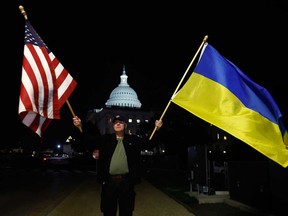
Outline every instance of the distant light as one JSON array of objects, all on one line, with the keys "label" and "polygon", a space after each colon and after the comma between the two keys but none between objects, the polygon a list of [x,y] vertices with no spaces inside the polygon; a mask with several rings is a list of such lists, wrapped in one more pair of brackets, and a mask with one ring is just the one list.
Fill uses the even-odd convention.
[{"label": "distant light", "polygon": [[59,143],[57,146],[58,149],[62,147],[61,146]]},{"label": "distant light", "polygon": [[73,136],[69,136],[66,140],[66,144],[67,143],[71,142],[71,140],[75,140],[71,137]]}]

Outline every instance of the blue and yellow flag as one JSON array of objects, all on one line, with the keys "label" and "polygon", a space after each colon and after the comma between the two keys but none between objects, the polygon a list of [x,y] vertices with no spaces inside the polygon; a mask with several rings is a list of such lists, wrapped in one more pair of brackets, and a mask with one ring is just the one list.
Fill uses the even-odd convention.
[{"label": "blue and yellow flag", "polygon": [[282,115],[276,103],[268,91],[254,82],[241,71],[238,67],[218,53],[212,46],[206,43],[203,47],[199,60],[194,71],[190,77],[180,90],[173,96],[171,101],[202,119],[220,128],[246,143],[258,151],[279,164],[284,167],[288,167],[288,135],[282,120]]}]

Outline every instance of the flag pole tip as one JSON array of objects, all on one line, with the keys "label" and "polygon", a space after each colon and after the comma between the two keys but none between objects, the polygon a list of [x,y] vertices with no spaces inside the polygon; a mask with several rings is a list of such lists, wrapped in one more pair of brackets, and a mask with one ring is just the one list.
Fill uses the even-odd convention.
[{"label": "flag pole tip", "polygon": [[25,20],[27,20],[28,19],[26,11],[25,11],[23,6],[21,5],[19,5],[19,9],[22,15],[24,16]]}]

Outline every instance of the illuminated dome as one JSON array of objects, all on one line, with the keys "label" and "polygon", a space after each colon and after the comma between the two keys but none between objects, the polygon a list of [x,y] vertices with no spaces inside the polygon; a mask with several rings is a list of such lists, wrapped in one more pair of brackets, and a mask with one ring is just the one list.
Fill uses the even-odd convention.
[{"label": "illuminated dome", "polygon": [[128,77],[126,74],[125,70],[125,66],[123,66],[123,72],[121,76],[120,77],[120,83],[111,93],[109,98],[106,103],[105,102],[106,107],[114,107],[133,108],[141,108],[141,103],[138,99],[137,93],[130,87],[127,81]]}]

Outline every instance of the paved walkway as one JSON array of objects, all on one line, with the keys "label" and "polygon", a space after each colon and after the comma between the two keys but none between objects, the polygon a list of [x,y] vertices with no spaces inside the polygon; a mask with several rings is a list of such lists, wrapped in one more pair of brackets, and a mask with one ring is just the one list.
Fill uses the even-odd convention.
[{"label": "paved walkway", "polygon": [[[173,216],[177,215],[186,216],[196,216],[190,212],[183,206],[152,185],[148,181],[143,180],[141,184],[137,185],[135,189],[136,193],[136,201],[134,213],[134,216]],[[102,214],[99,208],[100,202],[100,186],[93,178],[88,180],[83,183],[52,210],[47,216],[101,216]]]}]

